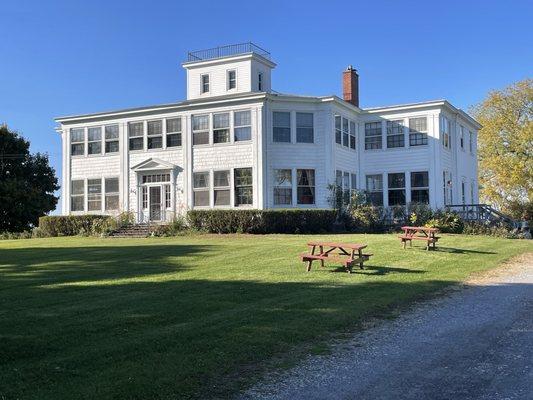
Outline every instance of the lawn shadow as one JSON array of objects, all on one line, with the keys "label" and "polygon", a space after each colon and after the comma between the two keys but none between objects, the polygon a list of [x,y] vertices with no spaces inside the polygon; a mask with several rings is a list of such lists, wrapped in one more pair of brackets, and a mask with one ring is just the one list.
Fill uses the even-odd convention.
[{"label": "lawn shadow", "polygon": [[[397,267],[370,265],[365,264],[363,270],[356,264],[352,269],[352,274],[371,275],[387,275],[393,273],[402,273],[417,274],[424,273],[427,271],[416,270],[407,268]],[[345,267],[340,266],[329,270],[329,272],[336,273],[348,273]],[[328,269],[327,265],[324,269],[320,268],[322,270]]]},{"label": "lawn shadow", "polygon": [[[461,249],[448,247],[438,246],[437,244],[436,251],[441,252],[456,254],[497,254],[496,252],[475,250]],[[435,250],[431,250],[429,251],[433,251]]]}]

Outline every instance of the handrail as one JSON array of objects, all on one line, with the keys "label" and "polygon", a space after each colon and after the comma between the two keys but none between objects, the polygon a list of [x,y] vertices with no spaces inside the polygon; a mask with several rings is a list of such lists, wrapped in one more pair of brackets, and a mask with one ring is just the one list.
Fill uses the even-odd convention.
[{"label": "handrail", "polygon": [[270,53],[264,49],[251,42],[250,42],[221,46],[196,51],[188,52],[188,62],[201,61],[231,56],[240,54],[251,53],[255,53],[267,59],[270,59]]}]

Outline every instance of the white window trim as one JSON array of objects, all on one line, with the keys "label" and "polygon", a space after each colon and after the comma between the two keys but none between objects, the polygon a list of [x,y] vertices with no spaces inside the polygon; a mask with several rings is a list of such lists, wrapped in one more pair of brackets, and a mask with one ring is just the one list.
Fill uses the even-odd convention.
[{"label": "white window trim", "polygon": [[[205,73],[200,75],[200,94],[203,95],[210,94],[211,90],[211,80],[210,75],[209,73]],[[207,82],[208,90],[206,91],[204,91],[204,81],[203,79],[206,75],[208,78],[208,84]]]},{"label": "white window trim", "polygon": [[[233,68],[231,69],[226,70],[226,90],[229,91],[233,92],[234,91],[238,91],[238,87],[237,70]],[[230,88],[230,72],[234,72],[235,74],[235,86],[234,88]]]}]

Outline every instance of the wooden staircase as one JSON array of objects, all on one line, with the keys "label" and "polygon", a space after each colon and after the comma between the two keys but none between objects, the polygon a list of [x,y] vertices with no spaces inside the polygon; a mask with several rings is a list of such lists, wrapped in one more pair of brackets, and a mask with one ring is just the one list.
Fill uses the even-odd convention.
[{"label": "wooden staircase", "polygon": [[133,224],[131,225],[126,225],[117,229],[110,233],[109,237],[124,238],[140,238],[149,237],[152,227],[147,224]]},{"label": "wooden staircase", "polygon": [[452,211],[456,213],[464,220],[485,222],[492,225],[502,224],[512,229],[518,229],[521,225],[521,221],[517,221],[486,204],[458,204],[454,205],[446,205],[445,207],[448,211]]}]

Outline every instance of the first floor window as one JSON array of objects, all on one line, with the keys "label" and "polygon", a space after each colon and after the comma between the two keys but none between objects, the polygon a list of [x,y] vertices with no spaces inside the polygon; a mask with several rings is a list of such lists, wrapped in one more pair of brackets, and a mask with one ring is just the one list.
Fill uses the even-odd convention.
[{"label": "first floor window", "polygon": [[463,180],[461,183],[461,194],[462,204],[466,204],[466,190],[465,183]]},{"label": "first floor window", "polygon": [[453,204],[452,183],[452,174],[446,171],[443,171],[443,184],[444,204],[446,205]]},{"label": "first floor window", "polygon": [[292,205],[292,169],[275,169],[274,172],[274,205]]},{"label": "first floor window", "polygon": [[337,144],[342,145],[342,117],[338,115],[335,115],[335,140]]},{"label": "first floor window", "polygon": [[164,186],[165,194],[165,208],[171,208],[171,185],[166,185]]},{"label": "first floor window", "polygon": [[226,206],[230,205],[230,180],[229,171],[214,171],[214,206]]},{"label": "first floor window", "polygon": [[71,153],[72,156],[81,155],[85,154],[85,128],[74,128],[70,130]]},{"label": "first floor window", "polygon": [[129,122],[128,125],[129,147],[129,150],[144,150],[144,122]]},{"label": "first floor window", "polygon": [[114,211],[119,209],[119,178],[105,178],[105,211]]},{"label": "first floor window", "polygon": [[338,188],[342,188],[342,180],[343,172],[340,170],[336,170],[336,177],[335,181],[336,185]]},{"label": "first floor window", "polygon": [[297,200],[298,204],[315,204],[315,169],[297,169]]},{"label": "first floor window", "polygon": [[475,185],[474,181],[471,181],[470,190],[470,198],[471,204],[474,204],[475,202]]},{"label": "first floor window", "polygon": [[87,181],[88,203],[88,211],[101,211],[102,207],[102,184],[101,179],[90,179]]},{"label": "first floor window", "polygon": [[148,187],[146,186],[142,186],[142,205],[143,209],[147,209],[148,207]]},{"label": "first floor window", "polygon": [[369,123],[365,123],[365,150],[382,149],[382,126],[381,122],[371,122]]},{"label": "first floor window", "polygon": [[389,173],[388,176],[388,200],[389,206],[406,205],[405,179],[405,173]]},{"label": "first floor window", "polygon": [[299,143],[314,143],[313,113],[302,113],[298,112],[296,115],[296,141]]},{"label": "first floor window", "polygon": [[229,117],[229,113],[224,113],[220,114],[213,114],[213,143],[224,143],[230,141],[229,130],[230,124]]},{"label": "first floor window", "polygon": [[409,145],[411,146],[428,145],[427,128],[427,117],[419,117],[415,118],[409,118]]},{"label": "first floor window", "polygon": [[246,205],[253,205],[253,187],[252,168],[239,168],[234,170],[235,199],[235,206]]},{"label": "first floor window", "polygon": [[376,174],[374,175],[366,175],[366,188],[368,195],[369,199],[368,199],[371,204],[377,206],[383,206],[383,176],[380,174]]},{"label": "first floor window", "polygon": [[391,148],[404,147],[404,129],[402,120],[394,120],[392,121],[387,121],[387,148]]},{"label": "first floor window", "polygon": [[193,174],[193,202],[194,206],[210,206],[209,191],[209,172],[198,172]]},{"label": "first floor window", "polygon": [[251,113],[248,109],[248,111],[239,111],[234,113],[234,141],[242,141],[251,140]]},{"label": "first floor window", "polygon": [[209,115],[199,115],[192,117],[192,125],[193,145],[209,144]]},{"label": "first floor window", "polygon": [[162,120],[158,120],[154,121],[147,121],[147,149],[157,149],[162,148],[163,142],[163,133]]},{"label": "first floor window", "polygon": [[91,127],[89,128],[88,129],[88,154],[101,154],[101,152],[102,134],[101,136],[102,131],[101,127]]},{"label": "first floor window", "polygon": [[291,123],[290,112],[273,112],[273,142],[291,142]]},{"label": "first floor window", "polygon": [[71,211],[84,211],[85,197],[85,185],[84,180],[73,180],[71,183]]},{"label": "first floor window", "polygon": [[177,118],[166,119],[166,147],[174,147],[182,145],[182,130],[181,117]]},{"label": "first floor window", "polygon": [[105,153],[113,153],[119,151],[119,125],[109,125],[105,127]]},{"label": "first floor window", "polygon": [[411,203],[418,203],[429,204],[429,179],[427,170],[422,172],[411,172]]}]

